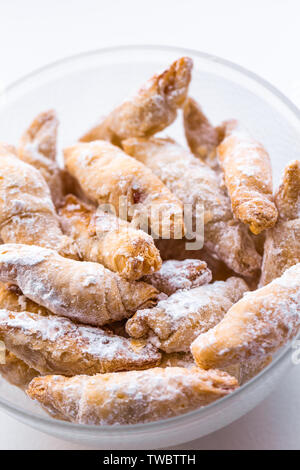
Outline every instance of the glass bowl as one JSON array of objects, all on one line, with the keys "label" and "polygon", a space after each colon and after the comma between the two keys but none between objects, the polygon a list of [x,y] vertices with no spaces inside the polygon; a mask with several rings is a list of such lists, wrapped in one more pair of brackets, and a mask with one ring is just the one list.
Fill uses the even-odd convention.
[{"label": "glass bowl", "polygon": [[[134,92],[144,81],[182,55],[188,55],[195,61],[190,94],[201,103],[205,111],[215,124],[232,117],[239,119],[257,139],[264,143],[271,155],[274,173],[274,185],[278,183],[283,168],[289,160],[298,158],[300,153],[300,112],[286,97],[262,79],[238,66],[213,56],[191,50],[161,46],[120,46],[91,52],[71,57],[45,67],[19,80],[7,88],[0,96],[0,140],[16,144],[21,133],[39,112],[53,107],[57,110],[61,122],[59,148],[72,143],[90,127],[100,116],[105,114],[126,97]],[[275,388],[285,371],[292,366],[290,344],[277,356],[269,367],[245,385],[230,395],[204,408],[170,419],[147,424],[119,426],[85,426],[54,420],[46,414],[21,391],[0,379],[0,406],[9,414],[32,427],[58,437],[103,449],[149,449],[166,447],[193,440],[212,432],[234,421],[256,406]],[[184,139],[180,118],[165,132],[179,140]]]}]

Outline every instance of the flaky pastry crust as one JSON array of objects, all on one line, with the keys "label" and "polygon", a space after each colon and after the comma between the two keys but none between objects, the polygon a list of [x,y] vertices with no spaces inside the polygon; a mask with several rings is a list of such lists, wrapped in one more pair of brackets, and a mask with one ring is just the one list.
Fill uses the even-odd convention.
[{"label": "flaky pastry crust", "polygon": [[32,379],[39,375],[38,371],[28,366],[25,362],[21,360],[17,357],[10,351],[6,350],[5,359],[5,364],[0,364],[0,374],[7,382],[24,390],[27,388]]},{"label": "flaky pastry crust", "polygon": [[32,399],[36,400],[50,413],[55,417],[78,423],[98,425],[113,424],[135,424],[169,418],[209,404],[233,391],[237,388],[237,380],[222,371],[204,371],[195,367],[191,369],[172,367],[166,368],[155,368],[144,371],[136,371],[90,376],[78,376],[71,378],[59,376],[49,376],[34,379],[29,386],[27,393]]},{"label": "flaky pastry crust", "polygon": [[216,149],[221,142],[223,136],[219,129],[213,126],[205,115],[197,102],[193,99],[189,97],[186,101],[183,109],[184,125],[185,135],[189,146],[193,154],[214,169],[218,169],[219,165]]},{"label": "flaky pastry crust", "polygon": [[283,180],[275,196],[275,199],[279,214],[279,218],[276,224],[272,229],[267,231],[266,239],[264,247],[264,252],[261,277],[260,282],[260,286],[264,286],[276,278],[281,276],[286,269],[300,262],[300,161],[293,161],[286,166],[284,173]]},{"label": "flaky pastry crust", "polygon": [[126,323],[126,330],[131,337],[139,338],[149,336],[152,342],[160,349],[168,353],[181,351],[188,352],[191,344],[198,335],[207,331],[219,323],[232,305],[239,300],[244,293],[248,290],[246,283],[241,279],[232,277],[225,282],[220,281],[186,291],[179,291],[168,298],[159,302],[155,308],[140,310]]},{"label": "flaky pastry crust", "polygon": [[272,176],[272,169],[269,155],[262,145],[251,138],[246,132],[239,128],[238,124],[231,121],[226,130],[226,136],[218,148],[218,155],[220,163],[224,173],[224,178],[229,194],[234,215],[242,222],[247,225],[254,234],[258,234],[265,230],[274,226],[278,216],[277,210],[273,199]]},{"label": "flaky pastry crust", "polygon": [[124,139],[131,137],[143,137],[150,136],[162,130],[173,122],[177,115],[177,111],[183,104],[186,98],[189,84],[191,79],[191,72],[193,64],[192,60],[187,57],[183,57],[171,64],[169,68],[159,75],[154,75],[139,91],[135,96],[125,101],[98,124],[81,138],[81,141],[88,142],[95,140],[108,140],[117,145]]},{"label": "flaky pastry crust", "polygon": [[258,359],[262,360],[273,354],[285,344],[297,335],[300,327],[300,262],[286,271],[281,277],[276,279],[266,286],[258,290],[246,294],[241,300],[231,307],[221,322],[209,331],[199,336],[191,345],[191,350],[197,364],[204,369],[217,368],[222,368],[235,363],[247,360]]},{"label": "flaky pastry crust", "polygon": [[162,266],[158,271],[143,278],[144,281],[154,286],[159,291],[164,293],[169,296],[179,290],[188,290],[209,283],[212,279],[212,275],[205,261],[194,259],[186,259],[181,261],[177,260],[173,260],[165,261]]},{"label": "flaky pastry crust", "polygon": [[137,225],[142,224],[145,218],[155,236],[167,236],[181,238],[184,230],[183,223],[183,208],[181,203],[151,170],[125,153],[117,147],[105,141],[96,141],[89,143],[78,143],[65,149],[64,153],[66,166],[69,171],[79,182],[86,196],[98,205],[105,204],[111,204],[116,211],[116,215],[120,216],[120,206],[122,199],[128,208],[125,217]]},{"label": "flaky pastry crust", "polygon": [[148,139],[136,139],[132,138],[123,142],[123,146],[126,152],[149,167],[185,205],[191,205],[193,212],[193,226],[204,226],[204,246],[208,249],[237,273],[247,276],[253,275],[260,268],[261,258],[255,250],[254,243],[244,226],[233,219],[230,202],[227,192],[221,187],[219,177],[210,167],[202,162],[185,149],[171,139],[154,138]]},{"label": "flaky pastry crust", "polygon": [[144,231],[135,229],[131,224],[109,213],[93,207],[84,203],[72,195],[68,195],[65,200],[59,212],[60,218],[64,232],[74,239],[79,250],[82,259],[86,261],[91,261],[100,263],[110,270],[119,274],[123,277],[129,280],[135,280],[139,279],[143,276],[156,271],[161,267],[161,259],[158,251],[151,236],[146,234]]},{"label": "flaky pastry crust", "polygon": [[111,272],[98,263],[76,261],[62,257],[54,251],[35,246],[8,244],[0,246],[0,281],[12,283],[18,286],[24,295],[33,301],[45,307],[55,314],[67,317],[79,322],[97,326],[127,318],[144,305],[151,306],[155,304],[158,293],[155,288],[143,282],[130,282]]},{"label": "flaky pastry crust", "polygon": [[155,347],[145,341],[136,341],[121,337],[98,328],[85,326],[74,323],[68,319],[51,315],[46,316],[36,313],[23,311],[17,312],[1,309],[0,314],[0,338],[5,344],[8,349],[29,366],[43,374],[62,374],[66,376],[73,376],[79,374],[93,375],[93,374],[135,369],[142,369],[158,365],[160,361],[160,356]]},{"label": "flaky pastry crust", "polygon": [[25,243],[29,245],[38,245],[58,251],[61,255],[73,258],[78,258],[78,253],[73,241],[62,233],[48,187],[40,172],[32,166],[22,161],[4,145],[0,144],[0,235],[4,243]]},{"label": "flaky pastry crust", "polygon": [[71,175],[66,174],[66,170],[60,168],[56,161],[57,145],[57,132],[59,123],[55,110],[49,110],[39,114],[33,121],[21,137],[18,150],[18,155],[21,160],[33,166],[40,171],[48,185],[50,190],[53,202],[56,207],[60,206],[66,191],[66,184],[70,185]]}]

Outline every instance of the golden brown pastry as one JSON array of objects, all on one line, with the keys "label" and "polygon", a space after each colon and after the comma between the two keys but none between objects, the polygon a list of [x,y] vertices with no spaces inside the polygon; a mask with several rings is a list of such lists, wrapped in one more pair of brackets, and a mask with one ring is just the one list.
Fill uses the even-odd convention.
[{"label": "golden brown pastry", "polygon": [[[146,166],[127,155],[119,148],[105,141],[96,141],[89,143],[78,143],[64,150],[64,154],[67,169],[79,182],[86,196],[98,205],[110,205],[115,211],[116,215],[131,221],[137,226],[146,227],[150,226],[153,235],[168,238],[181,238],[183,231],[183,211],[182,204],[160,180]],[[124,214],[120,213],[125,204],[128,209]]]},{"label": "golden brown pastry", "polygon": [[[191,353],[190,352],[184,353],[186,352],[181,352],[167,353],[163,352],[162,355],[162,359],[160,365],[158,366],[162,368],[173,367],[179,367],[190,368],[195,367],[195,364],[194,359]],[[231,375],[233,374],[228,374]]]},{"label": "golden brown pastry", "polygon": [[59,212],[64,232],[74,239],[79,250],[82,259],[88,261],[99,262],[112,271],[116,272],[128,280],[136,280],[147,274],[152,273],[161,267],[161,260],[158,249],[156,248],[152,237],[141,230],[137,230],[127,222],[99,209],[97,210],[81,201],[73,195],[68,195],[65,200]]},{"label": "golden brown pastry", "polygon": [[72,177],[66,174],[66,171],[60,168],[56,161],[56,151],[57,141],[58,119],[54,110],[49,110],[39,114],[33,121],[21,138],[18,150],[18,155],[20,159],[39,170],[47,183],[51,192],[51,196],[55,206],[59,207],[66,192],[65,188],[66,180]]},{"label": "golden brown pastry", "polygon": [[62,374],[68,376],[80,374],[94,375],[93,374],[145,368],[158,365],[160,361],[160,355],[154,347],[144,341],[135,341],[118,336],[98,328],[90,327],[74,323],[68,319],[51,315],[45,316],[37,313],[27,312],[15,312],[4,309],[0,311],[0,338],[5,344],[8,349],[29,366],[43,374]]},{"label": "golden brown pastry", "polygon": [[24,295],[33,301],[45,307],[55,314],[67,317],[82,323],[99,326],[131,316],[136,311],[144,306],[154,306],[157,296],[157,292],[155,288],[143,282],[128,282],[105,268],[101,264],[89,262],[82,262],[64,258],[54,251],[35,246],[16,244],[0,245],[0,281],[12,283],[18,286]]},{"label": "golden brown pastry", "polygon": [[247,294],[229,310],[222,321],[216,326],[196,339],[191,346],[192,353],[197,364],[204,369],[216,368],[222,368],[228,365],[247,360],[262,360],[273,354],[286,343],[298,334],[300,326],[300,263],[289,269],[280,277],[261,289]]},{"label": "golden brown pastry", "polygon": [[247,225],[254,234],[258,234],[264,230],[273,227],[276,222],[278,214],[273,198],[272,177],[272,169],[269,155],[262,145],[254,140],[244,131],[240,128],[238,124],[231,121],[226,128],[226,134],[224,139],[218,148],[218,155],[224,174],[225,183],[227,187],[231,201],[233,212],[238,219]]},{"label": "golden brown pastry", "polygon": [[285,168],[283,180],[275,196],[275,199],[279,214],[279,218],[275,226],[271,229],[267,231],[264,249],[264,254],[262,268],[262,273],[260,281],[260,286],[264,286],[276,278],[282,275],[286,269],[300,262],[300,161],[293,161]]},{"label": "golden brown pastry", "polygon": [[118,107],[111,112],[108,116],[81,138],[81,141],[87,142],[100,139],[108,140],[117,145],[124,139],[130,137],[140,137],[149,136],[164,129],[174,121],[176,117],[178,108],[182,106],[186,98],[192,70],[193,63],[191,59],[187,57],[183,57],[174,62],[169,68],[159,75],[154,75],[139,91],[136,95],[125,101]]},{"label": "golden brown pastry", "polygon": [[155,308],[140,310],[127,322],[126,327],[127,332],[134,338],[140,338],[148,335],[156,346],[167,353],[184,351],[185,352],[189,351],[191,343],[197,338],[199,334],[207,331],[219,323],[232,305],[239,300],[248,289],[246,284],[242,279],[233,277],[224,282],[220,281],[186,291],[179,291],[174,294],[165,300],[161,300]]},{"label": "golden brown pastry", "polygon": [[255,250],[254,243],[244,225],[234,220],[231,210],[230,201],[226,191],[220,185],[219,176],[208,166],[195,157],[188,151],[170,139],[153,138],[149,139],[136,139],[132,138],[123,142],[123,146],[126,152],[149,167],[185,205],[192,208],[192,228],[187,226],[187,232],[191,232],[188,236],[199,234],[201,239],[204,223],[204,246],[237,273],[247,276],[251,276],[260,268],[261,258]]},{"label": "golden brown pastry", "polygon": [[282,182],[276,193],[275,198],[276,205],[278,209],[281,219],[285,220],[289,220],[298,219],[300,216],[300,163],[297,159],[289,163],[285,168]]},{"label": "golden brown pastry", "polygon": [[24,362],[18,358],[12,353],[7,350],[5,357],[5,364],[0,363],[0,375],[7,381],[11,384],[25,390],[28,386],[32,379],[38,376],[39,372],[34,369],[30,367]]},{"label": "golden brown pastry", "polygon": [[179,290],[187,290],[207,284],[212,280],[212,275],[210,270],[209,270],[205,261],[194,259],[186,259],[181,261],[177,260],[173,260],[165,261],[160,269],[156,272],[150,275],[144,276],[143,280],[153,286],[159,291],[164,293],[169,296]]},{"label": "golden brown pastry", "polygon": [[52,202],[48,186],[39,171],[32,166],[18,159],[14,153],[10,151],[7,146],[0,144],[0,236],[4,243],[22,243],[30,245],[37,245],[56,250],[62,255],[68,257],[77,258],[78,256],[76,247],[71,239],[63,234],[59,225],[59,220]]},{"label": "golden brown pastry", "polygon": [[[17,357],[11,352],[6,349],[5,362],[4,364],[0,364],[0,373],[4,379],[10,383],[23,389],[25,389],[33,378],[39,375],[39,372],[29,366],[23,361]],[[51,313],[46,309],[33,302],[20,293],[17,286],[0,284],[0,309],[6,309],[19,312],[26,309],[32,312],[40,313],[42,315],[47,315]]]},{"label": "golden brown pastry", "polygon": [[82,376],[67,378],[60,376],[51,376],[36,378],[32,381],[27,391],[29,397],[39,402],[50,413],[55,417],[78,423],[96,425],[129,424],[142,423],[164,419],[179,415],[208,404],[227,395],[237,388],[237,380],[222,371],[204,371],[195,367],[191,369],[172,367],[168,368],[155,368],[144,371],[135,371],[98,375],[92,377]]},{"label": "golden brown pastry", "polygon": [[195,259],[206,262],[208,267],[212,273],[213,280],[220,280],[225,281],[228,277],[235,276],[234,271],[230,270],[227,266],[212,253],[205,248],[198,250],[187,250],[186,247],[190,241],[184,238],[180,240],[167,240],[159,239],[155,241],[157,247],[163,260],[175,260]]},{"label": "golden brown pastry", "polygon": [[4,284],[0,283],[0,309],[4,309],[11,310],[16,312],[27,311],[40,314],[46,316],[52,313],[44,307],[34,302],[28,298],[23,295],[21,291],[16,285],[10,284]]},{"label": "golden brown pastry", "polygon": [[183,110],[185,135],[189,146],[194,155],[214,169],[218,169],[219,165],[216,149],[221,142],[223,136],[222,135],[220,128],[215,128],[204,114],[198,103],[193,99],[189,97],[186,101]]}]

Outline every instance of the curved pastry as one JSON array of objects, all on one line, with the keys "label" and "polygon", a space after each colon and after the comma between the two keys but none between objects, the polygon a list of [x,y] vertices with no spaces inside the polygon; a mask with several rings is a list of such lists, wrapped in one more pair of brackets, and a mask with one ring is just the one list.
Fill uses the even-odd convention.
[{"label": "curved pastry", "polygon": [[[145,218],[155,236],[170,238],[181,238],[184,229],[183,224],[183,208],[181,203],[150,169],[126,154],[122,150],[106,141],[96,141],[89,143],[78,143],[65,149],[64,153],[66,166],[68,170],[79,182],[86,196],[99,205],[105,205],[109,204],[114,208],[116,215],[129,220],[136,224],[143,225]],[[121,206],[124,202],[128,208],[124,216],[120,214]]]},{"label": "curved pastry", "polygon": [[97,211],[92,207],[84,203],[72,195],[68,195],[65,200],[59,212],[63,229],[65,232],[75,240],[81,256],[83,260],[97,262],[102,264],[112,271],[116,272],[128,280],[135,280],[139,279],[143,276],[154,272],[161,267],[161,260],[158,249],[156,248],[152,237],[141,230],[137,230],[127,222],[99,209]]},{"label": "curved pastry", "polygon": [[136,338],[146,337],[151,329],[150,337],[152,342],[159,348],[167,353],[184,351],[185,352],[189,351],[190,345],[198,335],[207,331],[220,322],[229,309],[248,289],[246,284],[242,279],[233,277],[224,282],[220,281],[186,291],[179,291],[168,298],[159,302],[156,307],[150,309],[140,310],[126,323],[126,330],[129,335]]},{"label": "curved pastry", "polygon": [[254,140],[244,131],[240,129],[237,123],[232,121],[226,127],[226,133],[224,139],[218,148],[218,155],[224,174],[225,183],[228,190],[234,215],[242,222],[247,225],[254,234],[259,234],[264,230],[273,227],[276,222],[278,214],[273,198],[272,177],[272,169],[269,155],[262,145]]},{"label": "curved pastry", "polygon": [[58,121],[57,116],[54,110],[49,110],[39,114],[33,121],[29,127],[22,136],[19,144],[18,153],[19,158],[39,170],[47,183],[49,187],[54,206],[59,207],[65,194],[65,183],[67,178],[71,179],[71,175],[66,175],[66,171],[60,168],[56,162],[56,150]]},{"label": "curved pastry", "polygon": [[[255,250],[254,243],[243,224],[234,220],[231,210],[230,201],[226,192],[220,185],[219,177],[209,166],[204,164],[187,150],[183,148],[171,139],[133,139],[128,139],[122,143],[126,152],[149,167],[184,204],[192,207],[193,213],[192,222],[193,229],[198,226],[202,230],[204,222],[204,246],[212,252],[228,266],[237,273],[247,276],[251,276],[260,268],[261,258]],[[200,208],[200,214],[196,209]]]},{"label": "curved pastry", "polygon": [[178,108],[182,106],[186,98],[192,70],[193,63],[191,59],[187,57],[183,57],[171,64],[169,68],[159,75],[154,75],[139,91],[136,95],[125,101],[96,126],[83,136],[80,140],[86,142],[102,139],[108,140],[117,145],[124,139],[130,137],[141,137],[153,135],[155,133],[162,130],[169,125],[175,120]]},{"label": "curved pastry", "polygon": [[0,144],[0,235],[4,243],[25,243],[29,245],[37,245],[56,250],[63,256],[74,258],[78,258],[77,250],[73,241],[68,237],[63,234],[59,225],[59,220],[52,202],[48,186],[39,171],[32,166],[18,159],[15,154],[10,151],[7,146]]},{"label": "curved pastry", "polygon": [[0,313],[0,337],[8,349],[29,366],[43,374],[62,374],[66,376],[73,376],[79,374],[93,375],[97,373],[103,373],[152,367],[160,363],[161,356],[153,346],[142,341],[136,341],[121,337],[97,328],[75,324],[70,320],[52,315],[46,316],[30,312],[15,312],[2,309]]},{"label": "curved pastry", "polygon": [[207,284],[212,280],[212,273],[208,268],[206,262],[195,259],[185,259],[181,261],[174,260],[165,261],[159,271],[149,275],[144,276],[143,280],[153,286],[159,291],[164,293],[169,296],[180,290],[187,290]]},{"label": "curved pastry", "polygon": [[35,246],[9,244],[0,246],[0,281],[16,284],[25,296],[48,309],[55,314],[64,316],[83,323],[99,326],[131,316],[135,311],[144,306],[154,306],[158,292],[151,286],[142,282],[128,282],[116,274],[104,268],[101,264],[89,262],[80,262],[62,257],[54,251]]},{"label": "curved pastry", "polygon": [[221,142],[223,137],[221,128],[215,128],[204,114],[198,103],[193,99],[189,97],[186,101],[183,110],[185,135],[189,146],[193,154],[214,169],[218,169],[219,165],[216,149]]},{"label": "curved pastry", "polygon": [[[33,378],[39,375],[39,372],[28,365],[14,354],[6,349],[5,364],[0,364],[0,373],[5,380],[14,385],[20,388],[25,389]],[[4,309],[11,310],[15,312],[19,312],[23,310],[27,310],[31,312],[39,313],[41,315],[47,315],[51,313],[46,309],[33,302],[20,293],[17,286],[0,284],[0,309]]]},{"label": "curved pastry", "polygon": [[98,425],[113,424],[128,424],[143,423],[168,418],[179,415],[208,404],[227,395],[237,388],[237,380],[222,371],[204,371],[195,367],[191,369],[172,367],[167,368],[155,368],[144,371],[136,371],[90,376],[78,376],[71,378],[67,378],[60,376],[51,376],[36,378],[31,382],[27,391],[29,397],[39,402],[51,414],[55,417],[77,423]]},{"label": "curved pastry", "polygon": [[300,161],[293,161],[285,167],[283,180],[275,196],[275,200],[279,214],[279,218],[275,226],[271,229],[267,231],[264,252],[262,268],[262,273],[260,281],[260,286],[266,285],[274,279],[282,275],[286,269],[300,262]]},{"label": "curved pastry", "polygon": [[282,277],[276,279],[266,286],[256,291],[247,294],[229,310],[222,321],[212,329],[198,337],[191,346],[192,353],[197,364],[205,369],[214,368],[222,368],[228,365],[247,360],[258,359],[262,360],[273,354],[286,343],[298,334],[300,326],[300,262],[286,271]]}]

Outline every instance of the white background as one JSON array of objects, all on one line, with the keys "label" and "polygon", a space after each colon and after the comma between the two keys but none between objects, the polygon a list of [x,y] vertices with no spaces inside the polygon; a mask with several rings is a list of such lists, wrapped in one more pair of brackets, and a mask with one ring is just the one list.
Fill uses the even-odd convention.
[{"label": "white background", "polygon": [[[91,49],[120,44],[159,44],[183,46],[201,50],[233,61],[264,77],[288,96],[300,107],[300,61],[299,56],[300,34],[300,0],[155,0],[43,0],[0,0],[0,84],[5,85],[38,67],[66,56]],[[299,414],[300,366],[293,368],[282,382],[280,387],[262,404],[249,414],[230,426],[205,438],[179,447],[185,449],[300,449],[300,423]],[[0,411],[0,449],[81,449],[76,445],[61,441],[32,430],[8,417]]]}]

